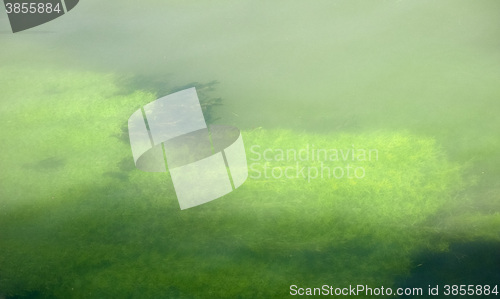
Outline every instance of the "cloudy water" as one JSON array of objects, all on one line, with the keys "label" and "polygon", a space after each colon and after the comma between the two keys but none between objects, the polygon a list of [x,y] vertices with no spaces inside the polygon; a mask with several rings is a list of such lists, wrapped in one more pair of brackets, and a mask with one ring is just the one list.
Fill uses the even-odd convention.
[{"label": "cloudy water", "polygon": [[[439,283],[469,284],[450,275],[456,267],[430,264],[458,252],[481,252],[481,243],[497,249],[500,238],[500,117],[500,3],[496,1],[416,1],[410,0],[350,1],[155,1],[104,1],[86,0],[58,19],[13,35],[5,10],[0,9],[0,122],[2,133],[0,183],[0,250],[7,253],[0,258],[0,297],[65,298],[74,291],[76,298],[100,298],[142,294],[147,297],[186,298],[220,297],[277,298],[288,295],[290,286],[315,287],[322,283],[424,286],[433,283],[419,278],[420,273],[434,272]],[[212,203],[180,212],[170,176],[139,172],[133,165],[126,122],[135,110],[161,96],[192,86],[197,87],[207,122],[237,126],[242,131],[251,176],[240,189]],[[330,180],[311,177],[311,170],[346,168],[347,160],[331,166],[329,161],[261,161],[264,150],[291,149],[298,152],[308,146],[323,150],[377,149],[378,158],[353,165],[364,170],[367,178]],[[499,275],[479,259],[469,269],[485,269]],[[273,174],[288,169],[296,175],[293,180]],[[263,290],[253,288],[261,279]],[[495,263],[499,256],[487,251]],[[301,179],[303,166],[308,177]]]}]

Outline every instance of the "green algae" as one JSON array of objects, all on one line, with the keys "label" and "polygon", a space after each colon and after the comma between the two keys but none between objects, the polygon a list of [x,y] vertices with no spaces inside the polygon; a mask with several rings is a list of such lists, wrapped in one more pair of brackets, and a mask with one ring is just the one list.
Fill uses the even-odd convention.
[{"label": "green algae", "polygon": [[[446,251],[449,243],[459,238],[478,239],[497,239],[498,215],[465,212],[446,218],[447,224],[436,225],[435,218],[457,202],[467,187],[462,177],[465,167],[447,159],[445,152],[433,137],[405,131],[376,131],[350,134],[339,132],[320,134],[279,129],[259,129],[242,132],[249,164],[255,172],[266,165],[271,168],[302,167],[321,167],[321,163],[342,167],[349,164],[366,169],[364,178],[249,178],[244,185],[226,196],[196,208],[180,212],[169,174],[147,173],[134,169],[129,146],[115,137],[121,135],[123,123],[136,108],[155,99],[154,94],[142,91],[123,94],[116,85],[114,75],[51,69],[3,68],[0,77],[6,87],[2,92],[2,152],[8,159],[2,161],[1,183],[0,252],[0,292],[8,296],[29,296],[42,298],[165,297],[187,298],[284,297],[291,284],[315,286],[327,283],[343,286],[354,283],[392,286],[397,278],[407,275],[413,266],[412,255],[423,250]],[[308,145],[321,149],[377,149],[377,159],[359,161],[279,160],[255,159],[251,148],[257,144],[261,149],[301,149]],[[28,82],[34,82],[30,89],[22,89]]]}]

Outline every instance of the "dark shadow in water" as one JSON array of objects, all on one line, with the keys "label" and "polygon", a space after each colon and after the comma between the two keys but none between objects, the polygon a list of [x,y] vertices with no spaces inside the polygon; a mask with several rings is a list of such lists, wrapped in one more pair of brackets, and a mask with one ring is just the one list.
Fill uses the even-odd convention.
[{"label": "dark shadow in water", "polygon": [[109,177],[120,180],[120,181],[125,182],[129,180],[128,174],[120,172],[105,172],[102,176]]},{"label": "dark shadow in water", "polygon": [[132,93],[137,90],[142,90],[147,91],[153,93],[157,96],[160,96],[168,94],[172,88],[169,83],[172,79],[168,76],[162,75],[136,75],[132,76],[123,76],[117,79],[115,83],[119,88],[120,94],[125,95]]},{"label": "dark shadow in water", "polygon": [[123,159],[117,164],[119,171],[110,171],[103,173],[103,177],[108,177],[116,179],[122,182],[128,182],[129,180],[129,174],[130,172],[135,170],[136,168],[134,163],[132,157],[128,158]]},{"label": "dark shadow in water", "polygon": [[215,111],[214,108],[218,106],[222,105],[222,99],[218,97],[213,97],[209,94],[214,91],[219,82],[216,79],[205,83],[196,82],[196,81],[178,86],[172,86],[167,82],[171,81],[165,76],[158,75],[152,76],[137,75],[135,76],[125,76],[120,78],[115,82],[120,90],[120,94],[126,95],[138,90],[143,90],[154,94],[159,98],[178,91],[189,88],[194,87],[196,88],[206,122],[210,123],[217,119],[214,115]]},{"label": "dark shadow in water", "polygon": [[26,168],[38,171],[42,171],[57,170],[63,168],[66,164],[65,158],[55,157],[56,156],[44,159],[43,159],[33,163],[29,163],[22,165]]},{"label": "dark shadow in water", "polygon": [[132,157],[128,158],[125,158],[121,160],[118,164],[118,168],[119,168],[121,172],[129,172],[135,170],[136,168]]},{"label": "dark shadow in water", "polygon": [[218,119],[214,115],[214,108],[222,105],[222,98],[215,98],[210,96],[209,93],[215,90],[215,86],[220,83],[216,80],[213,80],[207,83],[192,82],[181,86],[177,86],[172,88],[170,93],[172,93],[183,90],[188,88],[195,87],[199,98],[201,107],[205,118],[205,121],[209,124]]},{"label": "dark shadow in water", "polygon": [[[451,245],[449,252],[439,253],[433,253],[425,252],[418,255],[414,260],[417,266],[412,272],[410,277],[396,284],[396,287],[411,288],[419,287],[424,289],[425,294],[430,284],[432,288],[439,284],[440,296],[448,298],[457,298],[461,296],[443,296],[444,289],[444,285],[487,285],[494,286],[499,284],[500,280],[500,242],[477,241],[468,243],[456,243]],[[405,298],[413,298],[410,296],[402,296]]]},{"label": "dark shadow in water", "polygon": [[[0,299],[9,299],[60,298],[53,293],[53,289],[63,289],[60,284],[68,284],[73,287],[80,275],[109,267],[116,263],[121,263],[130,259],[134,260],[148,250],[144,244],[150,244],[161,248],[171,246],[166,239],[161,240],[155,232],[169,231],[169,225],[163,223],[164,219],[179,212],[178,205],[172,186],[167,179],[164,184],[156,187],[159,193],[164,195],[162,209],[153,208],[157,204],[142,192],[151,187],[139,185],[133,182],[118,181],[100,187],[84,188],[74,187],[60,195],[68,199],[63,204],[51,206],[40,210],[29,217],[32,219],[47,218],[51,221],[42,221],[41,225],[31,226],[24,223],[30,221],[24,218],[2,219],[25,228],[26,235],[17,235],[15,239],[21,243],[37,243],[28,256],[21,253],[9,260],[0,261],[11,265],[4,267],[14,272],[9,273],[0,267]],[[97,249],[103,246],[115,247],[118,243],[123,252],[110,252],[100,256],[103,252]],[[34,251],[48,245],[61,250],[69,250],[64,254],[53,253],[48,250]],[[166,288],[173,299],[180,292],[174,287]],[[4,284],[7,280],[12,294],[3,296]],[[118,166],[126,169],[130,167],[123,160]],[[94,295],[93,298],[110,298],[105,295]],[[30,233],[40,236],[35,240],[31,240]],[[135,232],[139,235],[138,239],[130,238]],[[141,298],[138,294],[131,294],[131,298]],[[154,220],[149,211],[154,211]],[[21,273],[31,273],[25,276]],[[141,199],[139,204],[137,198]]]},{"label": "dark shadow in water", "polygon": [[128,132],[128,121],[125,121],[123,125],[120,128],[120,133],[111,135],[111,137],[117,138],[120,141],[128,145],[130,142]]}]

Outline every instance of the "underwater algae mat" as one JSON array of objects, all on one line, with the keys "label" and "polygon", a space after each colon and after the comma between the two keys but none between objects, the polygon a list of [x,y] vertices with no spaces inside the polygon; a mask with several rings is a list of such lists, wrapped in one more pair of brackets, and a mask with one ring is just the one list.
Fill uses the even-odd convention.
[{"label": "underwater algae mat", "polygon": [[[463,166],[448,161],[444,152],[431,136],[419,136],[407,131],[380,131],[352,134],[337,132],[317,134],[279,129],[258,129],[243,131],[250,173],[244,185],[226,196],[198,207],[180,211],[169,175],[143,172],[135,169],[124,129],[128,117],[139,107],[155,99],[155,95],[141,90],[125,94],[117,86],[113,75],[58,70],[4,67],[0,72],[1,96],[0,110],[2,154],[0,180],[0,294],[7,297],[56,298],[258,298],[280,298],[288,295],[290,284],[315,288],[325,284],[343,287],[353,284],[392,287],[397,278],[409,274],[414,264],[411,256],[422,250],[445,251],[456,234],[434,224],[433,216],[456,203],[467,186],[462,179]],[[310,157],[306,159],[280,156],[280,149],[291,152],[314,148],[319,149],[375,149],[377,154],[370,159],[350,156],[324,161]],[[474,223],[474,230],[464,226],[459,237],[471,239],[495,239],[500,215],[464,214],[467,223]],[[295,168],[318,169],[325,167],[363,167],[363,178],[333,177],[287,177],[275,175]],[[264,176],[265,169],[271,169],[271,175]]]}]

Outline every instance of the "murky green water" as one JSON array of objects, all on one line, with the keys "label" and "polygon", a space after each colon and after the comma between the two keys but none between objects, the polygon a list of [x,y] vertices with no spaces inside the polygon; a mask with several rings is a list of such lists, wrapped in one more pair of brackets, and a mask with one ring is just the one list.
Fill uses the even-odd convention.
[{"label": "murky green water", "polygon": [[[281,298],[289,295],[291,285],[302,287],[365,285],[376,287],[426,287],[430,284],[492,284],[499,281],[498,253],[493,253],[500,243],[500,120],[497,116],[500,106],[500,4],[496,1],[318,1],[313,3],[276,1],[271,3],[216,1],[212,3],[144,1],[83,1],[66,16],[24,32],[11,34],[4,10],[0,14],[0,151],[0,298],[117,298]],[[180,212],[169,175],[141,172],[134,167],[126,132],[127,118],[141,106],[177,89],[196,85],[203,105],[220,98],[220,104],[205,112],[208,122],[233,125],[242,130],[251,176],[241,188],[206,205]],[[255,152],[303,149],[308,146],[318,149],[378,149],[377,160],[302,161],[258,158]],[[291,168],[319,169],[323,167],[364,167],[364,178],[276,178],[272,174]],[[457,272],[483,273],[483,277],[457,276]],[[488,259],[473,258],[488,251]],[[270,176],[263,175],[264,168],[269,166]]]}]

